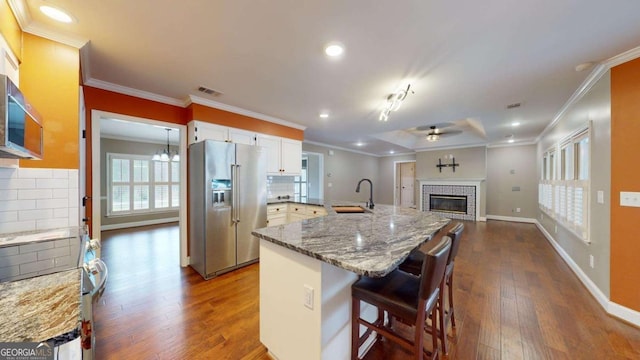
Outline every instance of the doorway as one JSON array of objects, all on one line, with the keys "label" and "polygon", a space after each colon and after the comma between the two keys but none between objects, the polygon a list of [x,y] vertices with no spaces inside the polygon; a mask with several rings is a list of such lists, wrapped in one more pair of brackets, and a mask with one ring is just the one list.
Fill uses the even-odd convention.
[{"label": "doorway", "polygon": [[395,171],[394,181],[394,204],[403,207],[415,208],[416,204],[415,199],[415,161],[400,161],[395,162],[394,173]]},{"label": "doorway", "polygon": [[[187,224],[186,215],[187,202],[186,169],[186,144],[187,140],[186,131],[186,126],[159,121],[100,111],[92,109],[91,116],[91,148],[92,198],[97,200],[92,203],[91,225],[93,236],[98,238],[103,226],[102,218],[107,207],[102,205],[109,200],[105,194],[106,181],[102,175],[104,171],[101,167],[104,161],[101,150],[101,123],[117,119],[125,123],[130,123],[148,130],[155,129],[166,135],[164,145],[154,144],[154,150],[166,147],[170,132],[164,131],[168,128],[173,129],[177,136],[175,140],[177,153],[183,156],[174,166],[180,180],[175,184],[167,182],[153,191],[152,198],[156,191],[169,187],[174,187],[178,204],[176,219],[179,223],[180,255],[180,266],[188,266],[186,228]],[[139,130],[130,132],[129,141],[141,141],[130,134],[142,134]],[[166,196],[166,201],[170,204],[173,198]],[[151,159],[153,153],[149,153],[147,158]],[[165,198],[163,197],[160,203],[165,203]],[[140,184],[132,183],[134,187]],[[148,225],[154,224],[151,221]],[[148,133],[152,131],[144,131]]]}]

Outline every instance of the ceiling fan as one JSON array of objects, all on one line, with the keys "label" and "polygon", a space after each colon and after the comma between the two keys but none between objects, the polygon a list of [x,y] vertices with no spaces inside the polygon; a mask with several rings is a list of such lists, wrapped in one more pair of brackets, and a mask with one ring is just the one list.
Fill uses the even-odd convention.
[{"label": "ceiling fan", "polygon": [[439,141],[441,136],[448,137],[446,136],[456,135],[462,133],[462,130],[454,129],[446,129],[454,124],[448,123],[442,123],[444,124],[439,124],[422,126],[416,127],[415,130],[421,132],[427,131],[426,140],[432,142]]}]

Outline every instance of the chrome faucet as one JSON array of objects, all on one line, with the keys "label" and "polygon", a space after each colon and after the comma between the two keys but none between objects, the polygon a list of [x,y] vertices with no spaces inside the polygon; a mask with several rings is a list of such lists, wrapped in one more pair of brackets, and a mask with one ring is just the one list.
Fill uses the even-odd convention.
[{"label": "chrome faucet", "polygon": [[359,193],[360,191],[360,186],[363,181],[365,181],[369,182],[370,186],[370,196],[366,206],[370,209],[372,209],[374,208],[374,204],[372,196],[373,192],[373,186],[371,180],[364,178],[365,179],[361,179],[358,183],[355,191]]}]

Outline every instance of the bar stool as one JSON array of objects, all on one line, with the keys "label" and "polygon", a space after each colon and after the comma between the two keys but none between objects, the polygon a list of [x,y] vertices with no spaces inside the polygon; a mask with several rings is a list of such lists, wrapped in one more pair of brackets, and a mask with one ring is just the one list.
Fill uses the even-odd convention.
[{"label": "bar stool", "polygon": [[[440,294],[440,285],[446,269],[446,264],[451,246],[451,239],[444,235],[441,240],[425,254],[420,278],[396,269],[386,276],[381,278],[374,278],[362,277],[352,285],[352,343],[351,360],[358,360],[358,351],[360,346],[372,331],[412,351],[415,359],[422,360],[425,354],[433,360],[438,359],[438,339],[436,335],[432,335],[433,351],[427,352],[423,347],[423,340],[426,320],[430,315],[434,320],[437,315],[435,311]],[[397,318],[403,322],[414,326],[414,335],[413,340],[408,339],[395,332],[393,328],[385,325],[384,316],[385,311],[392,318]],[[373,323],[360,318],[360,304],[361,300],[378,307],[378,319]],[[431,334],[437,334],[436,321],[431,321]],[[363,337],[360,337],[360,323],[368,328]]]},{"label": "bar stool", "polygon": [[[439,335],[443,354],[448,354],[448,350],[446,333],[447,326],[450,320],[452,326],[455,330],[455,322],[453,298],[453,279],[454,261],[459,249],[461,235],[464,229],[464,223],[458,222],[447,232],[447,236],[451,238],[452,242],[451,249],[447,260],[447,264],[440,288],[442,295],[438,303],[439,323]],[[411,252],[409,256],[399,267],[400,270],[414,275],[419,276],[424,256],[421,251],[417,250]],[[448,288],[448,310],[444,306],[444,288],[445,284]]]}]

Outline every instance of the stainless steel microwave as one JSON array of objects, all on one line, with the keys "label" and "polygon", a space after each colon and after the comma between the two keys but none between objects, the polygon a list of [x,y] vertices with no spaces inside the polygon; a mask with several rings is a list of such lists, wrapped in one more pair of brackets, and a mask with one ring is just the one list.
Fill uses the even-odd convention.
[{"label": "stainless steel microwave", "polygon": [[28,102],[15,84],[5,75],[0,75],[0,158],[27,159],[42,159],[43,153],[43,128],[38,113]]}]

